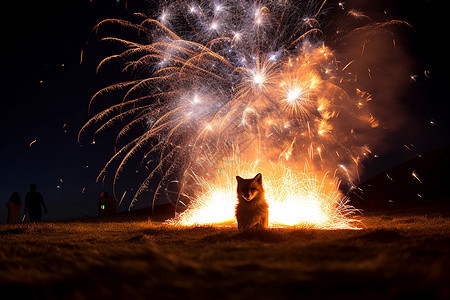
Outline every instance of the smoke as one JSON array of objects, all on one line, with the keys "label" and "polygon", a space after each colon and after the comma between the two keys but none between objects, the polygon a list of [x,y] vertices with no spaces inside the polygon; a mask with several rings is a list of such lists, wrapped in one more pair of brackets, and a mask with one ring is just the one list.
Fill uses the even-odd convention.
[{"label": "smoke", "polygon": [[[361,165],[368,164],[376,158],[397,151],[405,144],[417,137],[422,131],[423,125],[415,117],[411,108],[411,89],[414,82],[413,71],[416,60],[406,48],[411,45],[407,42],[415,33],[412,27],[408,23],[400,21],[390,21],[370,33],[361,32],[342,42],[337,44],[336,48],[341,56],[353,58],[353,62],[346,68],[355,78],[355,89],[368,93],[370,100],[367,104],[370,112],[377,124],[376,128],[368,130],[355,126],[359,142],[370,146],[371,156]],[[374,174],[365,174],[363,166],[359,175],[363,178]],[[383,163],[378,169],[387,167]]]}]

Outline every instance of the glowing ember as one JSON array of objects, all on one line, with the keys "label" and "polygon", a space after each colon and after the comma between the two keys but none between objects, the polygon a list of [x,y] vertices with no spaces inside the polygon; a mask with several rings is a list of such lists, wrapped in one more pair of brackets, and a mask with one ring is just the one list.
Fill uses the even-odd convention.
[{"label": "glowing ember", "polygon": [[[168,187],[171,182],[177,182],[178,203],[189,202],[187,210],[172,220],[171,224],[210,224],[233,223],[236,200],[236,175],[250,178],[261,171],[268,201],[271,226],[291,226],[325,228],[354,228],[354,223],[349,218],[351,211],[339,191],[339,179],[351,188],[362,160],[371,153],[366,138],[378,124],[366,105],[371,99],[370,95],[356,87],[356,59],[339,57],[326,43],[327,39],[321,25],[331,19],[325,1],[231,1],[163,2],[158,15],[152,18],[136,13],[137,23],[119,20],[105,20],[96,25],[95,32],[100,35],[110,25],[123,27],[135,40],[111,37],[101,39],[123,47],[123,52],[106,58],[98,66],[99,73],[109,65],[118,64],[129,80],[108,86],[95,94],[89,108],[99,98],[121,94],[121,101],[98,113],[80,131],[80,140],[86,131],[99,132],[118,124],[122,126],[116,141],[116,152],[97,178],[102,181],[110,167],[117,166],[113,186],[133,158],[141,157],[140,164],[148,175],[141,183],[130,206],[151,189],[153,193],[152,205],[164,195],[171,194]],[[351,30],[338,24],[335,32],[337,44],[345,45],[358,34],[369,36],[399,22],[372,23],[362,12],[348,10],[341,4],[334,9],[344,18],[357,19],[360,27]]]}]

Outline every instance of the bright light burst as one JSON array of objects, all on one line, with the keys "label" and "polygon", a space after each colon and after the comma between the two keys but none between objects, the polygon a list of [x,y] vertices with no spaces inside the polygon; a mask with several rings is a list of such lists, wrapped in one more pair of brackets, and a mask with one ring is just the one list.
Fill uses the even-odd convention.
[{"label": "bright light burst", "polygon": [[[356,87],[356,76],[351,70],[354,60],[337,57],[337,45],[360,35],[362,40],[376,32],[387,31],[387,27],[401,22],[372,23],[368,18],[362,19],[353,13],[346,13],[342,5],[327,7],[326,1],[228,1],[164,1],[159,14],[150,18],[140,13],[133,16],[135,22],[113,19],[104,20],[94,28],[98,36],[118,27],[128,38],[108,36],[101,38],[122,48],[120,53],[103,58],[98,67],[99,72],[119,65],[126,80],[106,87],[93,96],[90,107],[99,99],[119,97],[120,101],[95,115],[80,131],[80,141],[87,132],[98,133],[119,123],[115,153],[100,174],[98,180],[103,179],[110,167],[117,166],[114,184],[133,158],[139,157],[148,174],[138,190],[130,206],[149,189],[153,189],[153,204],[171,182],[179,183],[177,202],[188,205],[188,209],[171,221],[176,224],[217,224],[233,222],[236,197],[235,176],[252,177],[261,171],[270,209],[270,225],[275,226],[310,226],[320,228],[353,228],[350,208],[339,191],[339,181],[352,186],[361,161],[371,150],[357,135],[375,129],[379,124],[366,108],[371,96]],[[331,13],[339,13],[343,23],[350,18],[358,18],[358,27],[335,30],[330,39],[322,28],[333,17]]]},{"label": "bright light burst", "polygon": [[347,228],[357,228],[359,222],[349,218],[353,209],[342,196],[339,191],[336,179],[330,179],[327,173],[320,176],[310,171],[308,165],[303,166],[303,170],[296,165],[291,167],[281,162],[277,164],[241,161],[239,155],[235,155],[229,158],[225,158],[218,167],[218,174],[212,181],[197,174],[191,174],[196,184],[203,188],[191,200],[192,205],[189,209],[180,214],[174,219],[167,222],[169,224],[179,225],[212,224],[220,226],[235,226],[236,184],[236,174],[241,174],[247,178],[260,172],[269,175],[262,180],[266,193],[266,199],[270,207],[269,222],[269,227],[292,227],[330,229]]}]

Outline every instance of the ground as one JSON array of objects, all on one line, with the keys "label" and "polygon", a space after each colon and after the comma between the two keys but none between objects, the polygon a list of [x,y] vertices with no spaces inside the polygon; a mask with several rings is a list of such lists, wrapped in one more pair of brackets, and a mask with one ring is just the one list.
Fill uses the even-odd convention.
[{"label": "ground", "polygon": [[253,232],[239,232],[234,228],[197,227],[181,228],[168,227],[148,220],[124,218],[109,220],[94,218],[62,222],[47,222],[38,224],[0,225],[0,290],[3,295],[11,293],[24,297],[54,299],[91,299],[114,298],[139,299],[214,299],[218,298],[249,299],[342,299],[398,299],[405,298],[450,299],[450,214],[437,212],[427,213],[412,211],[408,213],[371,213],[361,217],[365,227],[361,230],[313,230],[275,229]]}]

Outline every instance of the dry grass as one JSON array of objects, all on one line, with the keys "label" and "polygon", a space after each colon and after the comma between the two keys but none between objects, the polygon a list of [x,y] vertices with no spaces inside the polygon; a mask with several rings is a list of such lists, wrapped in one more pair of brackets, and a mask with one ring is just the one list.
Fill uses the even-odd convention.
[{"label": "dry grass", "polygon": [[92,222],[80,221],[0,226],[0,285],[3,296],[13,291],[27,297],[80,299],[89,298],[165,299],[169,298],[208,299],[214,298],[257,299],[291,298],[300,299],[334,298],[394,299],[414,297],[445,299],[450,298],[450,219],[445,217],[374,215],[363,218],[366,229],[358,231],[341,230],[333,231],[275,229],[265,231],[240,233],[236,229],[207,227],[181,228],[164,227],[159,223],[138,221]]}]

